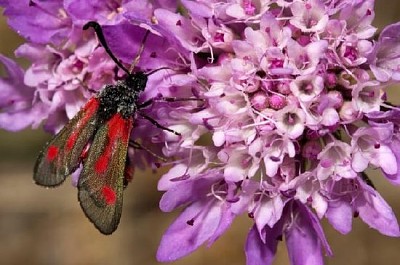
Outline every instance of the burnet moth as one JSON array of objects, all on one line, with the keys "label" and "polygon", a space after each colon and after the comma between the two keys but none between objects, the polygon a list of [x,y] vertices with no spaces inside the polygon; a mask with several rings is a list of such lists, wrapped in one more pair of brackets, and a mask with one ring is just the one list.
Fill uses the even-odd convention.
[{"label": "burnet moth", "polygon": [[111,234],[116,230],[120,221],[123,199],[123,191],[126,180],[130,178],[128,165],[127,154],[131,132],[135,118],[139,114],[161,129],[167,130],[178,135],[178,133],[163,126],[153,119],[141,113],[140,109],[151,104],[150,100],[140,105],[137,100],[146,87],[148,76],[158,70],[154,70],[149,73],[139,72],[132,72],[143,49],[145,40],[149,32],[147,31],[137,55],[130,69],[125,68],[112,53],[105,40],[101,27],[97,22],[92,21],[84,25],[83,29],[93,28],[97,34],[98,40],[112,59],[126,74],[126,79],[118,81],[115,85],[107,85],[95,96],[91,98],[75,116],[67,123],[63,129],[48,142],[37,158],[33,178],[36,184],[47,187],[55,187],[61,185],[67,177],[77,169],[82,162],[83,166],[77,186],[78,190],[78,199],[85,214],[100,232],[104,234]]}]

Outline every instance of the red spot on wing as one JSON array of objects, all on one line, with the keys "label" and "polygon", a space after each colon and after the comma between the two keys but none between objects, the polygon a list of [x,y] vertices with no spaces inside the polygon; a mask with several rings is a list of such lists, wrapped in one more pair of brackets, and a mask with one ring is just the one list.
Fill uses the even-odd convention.
[{"label": "red spot on wing", "polygon": [[128,119],[124,119],[118,112],[117,114],[113,116],[110,120],[108,124],[109,128],[108,136],[110,140],[111,139],[119,138],[126,143],[127,143],[130,136],[131,128],[132,128],[133,120],[132,118]]},{"label": "red spot on wing", "polygon": [[102,154],[98,159],[95,164],[95,171],[100,174],[103,174],[107,169],[109,167],[110,159],[114,150],[117,148],[119,141],[123,141],[124,144],[127,144],[129,137],[130,132],[132,127],[133,119],[125,119],[118,113],[114,115],[107,123],[108,130],[107,135],[107,142]]},{"label": "red spot on wing", "polygon": [[122,135],[123,128],[126,120],[118,113],[114,115],[113,115],[111,119],[109,120],[108,125],[108,136],[110,140],[117,139],[115,138],[120,138]]},{"label": "red spot on wing", "polygon": [[68,151],[72,150],[72,149],[74,146],[78,137],[78,132],[74,131],[70,136],[67,141],[67,143],[66,150]]},{"label": "red spot on wing", "polygon": [[59,148],[56,146],[53,145],[49,146],[49,147],[47,151],[47,161],[52,162],[57,156],[59,152]]},{"label": "red spot on wing", "polygon": [[116,194],[114,190],[111,187],[107,186],[103,186],[102,190],[102,194],[104,198],[106,203],[109,205],[114,204],[116,201]]},{"label": "red spot on wing", "polygon": [[129,140],[132,126],[133,124],[133,119],[130,119],[125,121],[124,128],[122,132],[122,141],[125,143],[123,144],[127,144]]},{"label": "red spot on wing", "polygon": [[96,98],[91,98],[82,109],[83,115],[79,120],[76,125],[76,127],[71,134],[67,140],[66,147],[66,151],[69,151],[73,149],[80,133],[83,128],[83,127],[87,125],[89,121],[97,111],[99,106],[99,100]]},{"label": "red spot on wing", "polygon": [[105,152],[106,153],[103,153],[96,162],[95,167],[95,171],[100,174],[106,173],[105,172],[108,166],[109,162],[109,154]]}]

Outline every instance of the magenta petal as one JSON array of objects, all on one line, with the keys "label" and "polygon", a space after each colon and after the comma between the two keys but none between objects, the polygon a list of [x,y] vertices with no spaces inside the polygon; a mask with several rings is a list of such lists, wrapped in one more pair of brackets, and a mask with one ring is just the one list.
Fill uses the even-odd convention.
[{"label": "magenta petal", "polygon": [[377,230],[381,233],[385,235],[396,237],[400,237],[400,232],[398,223],[396,218],[390,206],[386,202],[380,195],[380,194],[366,184],[360,181],[360,184],[364,186],[365,192],[357,198],[355,203],[361,219],[367,224],[371,227]]},{"label": "magenta petal", "polygon": [[35,89],[31,87],[26,86],[23,84],[24,74],[23,70],[12,60],[4,56],[0,55],[0,64],[4,65],[6,76],[0,78],[0,85],[1,89],[0,98],[0,108],[2,112],[0,114],[0,128],[1,128],[11,131],[16,131],[21,130],[31,125],[38,126],[43,118],[43,117],[47,112],[44,105],[40,104],[32,105]]},{"label": "magenta petal", "polygon": [[64,7],[73,20],[74,24],[82,25],[86,22],[91,20],[95,20],[97,21],[99,17],[96,17],[96,14],[103,13],[101,12],[107,10],[107,3],[101,1],[85,0],[86,1],[78,0],[64,0]]},{"label": "magenta petal", "polygon": [[[102,27],[109,46],[117,58],[128,64],[131,64],[136,56],[140,45],[146,31],[145,29],[128,23],[123,23],[116,25],[106,25]],[[146,40],[145,44],[145,48],[141,54],[138,66],[143,69],[156,69],[174,63],[178,55],[174,50],[166,50],[164,46],[168,44],[165,39],[154,34],[150,34]]]},{"label": "magenta petal", "polygon": [[[175,46],[179,50],[179,54],[185,57],[189,57],[189,51],[196,49],[190,44],[189,40],[193,40],[195,35],[196,39],[201,37],[197,30],[193,29],[190,20],[178,14],[169,11],[164,9],[158,9],[153,12],[159,23],[153,24],[145,19],[138,17],[136,13],[132,12],[127,12],[123,15],[135,24],[140,23],[147,24],[151,29],[155,31],[162,36],[162,40],[166,41],[170,46]],[[162,52],[168,51],[164,48],[165,43],[159,43],[158,46]]]},{"label": "magenta petal", "polygon": [[387,69],[381,68],[378,67],[378,66],[371,64],[370,67],[371,70],[374,75],[375,75],[376,79],[382,82],[386,82],[389,81],[392,75],[392,71]]},{"label": "magenta petal", "polygon": [[[125,3],[119,3],[116,1],[108,1],[86,0],[64,0],[64,7],[67,12],[72,19],[74,24],[80,27],[87,22],[92,20],[96,21],[101,25],[113,23],[117,21],[121,20],[122,16],[118,11],[117,13],[118,8],[126,9]],[[142,6],[146,6],[141,2]],[[125,0],[121,2],[126,2]]]},{"label": "magenta petal", "polygon": [[349,203],[341,201],[336,201],[338,202],[331,202],[329,203],[329,207],[326,213],[326,216],[328,220],[334,228],[338,231],[343,234],[346,234],[350,232],[352,227],[353,213],[352,209]]},{"label": "magenta petal", "polygon": [[167,230],[161,240],[157,253],[157,260],[161,262],[168,262],[176,260],[189,254],[194,251],[207,240],[213,236],[219,225],[222,215],[222,209],[219,202],[214,203],[211,205],[207,202],[198,202],[193,204],[186,208],[183,212]]},{"label": "magenta petal", "polygon": [[207,3],[198,2],[196,1],[182,0],[182,3],[185,7],[191,14],[206,18],[208,18],[212,17],[213,13],[213,11],[211,7],[207,5]]},{"label": "magenta petal", "polygon": [[248,234],[245,248],[246,258],[246,265],[257,265],[261,264],[266,265],[272,264],[277,250],[278,240],[281,236],[282,226],[282,222],[278,222],[272,229],[266,226],[262,233],[265,234],[265,244],[260,237],[257,227],[254,224]]},{"label": "magenta petal", "polygon": [[[106,25],[102,27],[108,44],[115,55],[121,60],[128,64],[132,62],[136,55],[136,51],[137,51],[140,45],[140,40],[144,35],[146,30],[137,26],[127,23],[122,23],[117,25]],[[145,48],[143,52],[147,52]]]},{"label": "magenta petal", "polygon": [[187,203],[192,200],[193,200],[192,196],[193,188],[193,182],[185,182],[178,185],[176,186],[164,193],[160,201],[159,206],[162,211],[166,212],[170,212],[181,205]]},{"label": "magenta petal", "polygon": [[229,228],[233,221],[236,216],[234,213],[232,213],[227,204],[224,204],[220,207],[224,208],[222,210],[222,214],[218,227],[212,236],[208,241],[207,247],[210,247],[225,231]]},{"label": "magenta petal", "polygon": [[4,15],[8,17],[8,24],[22,36],[31,42],[45,44],[52,42],[58,44],[65,40],[71,32],[71,22],[68,16],[59,16],[59,11],[63,9],[63,1],[60,0],[48,1],[44,4],[37,0],[37,4],[30,5],[28,0],[20,0],[18,1],[9,1],[5,8]]},{"label": "magenta petal", "polygon": [[393,137],[392,141],[390,143],[390,148],[393,152],[396,158],[397,164],[397,173],[395,174],[388,174],[384,172],[383,172],[386,178],[394,185],[400,185],[400,140],[396,138]]},{"label": "magenta petal", "polygon": [[376,44],[373,52],[370,57],[371,63],[371,69],[378,81],[385,82],[391,78],[394,80],[398,81],[400,78],[398,67],[400,60],[400,47],[399,43],[400,37],[399,31],[400,27],[400,23],[396,23],[390,25],[383,29]]},{"label": "magenta petal", "polygon": [[185,17],[175,13],[166,10],[160,9],[154,10],[154,14],[158,21],[158,25],[154,25],[153,28],[162,34],[168,41],[168,42],[184,49],[178,51],[184,54],[188,51],[197,52],[203,48],[201,46],[205,40],[198,30],[194,28],[190,20]]},{"label": "magenta petal", "polygon": [[314,230],[316,233],[325,251],[328,256],[332,256],[334,254],[333,253],[328,243],[326,238],[322,227],[319,220],[315,214],[308,208],[305,206],[301,204],[300,205],[300,211],[304,211],[311,222],[311,225]]},{"label": "magenta petal", "polygon": [[291,226],[286,229],[285,234],[286,242],[290,261],[292,265],[303,265],[314,264],[312,265],[324,264],[323,259],[321,241],[319,237],[319,231],[316,231],[314,222],[315,222],[309,212],[303,206],[299,205],[299,213],[296,222]]},{"label": "magenta petal", "polygon": [[189,181],[178,183],[166,192],[165,192],[160,201],[159,205],[161,210],[165,212],[169,212],[182,205],[190,203],[197,200],[202,197],[206,196],[207,191],[209,191],[212,184],[216,182],[215,178],[210,179],[201,179]]},{"label": "magenta petal", "polygon": [[41,105],[36,105],[29,109],[25,109],[14,113],[0,113],[0,128],[5,129],[11,131],[19,131],[25,129],[31,125],[35,128],[39,126],[39,125],[42,120],[42,116],[45,111],[45,106]]},{"label": "magenta petal", "polygon": [[[9,58],[6,57],[2,55],[0,55],[0,62],[5,66],[5,70],[7,75],[7,78],[1,78],[1,83],[2,87],[9,84],[10,83],[14,85],[23,86],[23,80],[24,72],[22,68],[15,62]],[[4,91],[2,88],[2,94],[1,92],[0,97],[2,97],[2,100],[4,100],[10,95],[4,95]],[[9,90],[8,86],[6,90]]]}]

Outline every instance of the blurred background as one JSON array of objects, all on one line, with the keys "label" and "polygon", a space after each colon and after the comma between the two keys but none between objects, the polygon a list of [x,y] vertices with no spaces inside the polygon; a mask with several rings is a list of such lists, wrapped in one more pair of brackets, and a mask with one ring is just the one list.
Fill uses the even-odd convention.
[{"label": "blurred background", "polygon": [[[77,200],[77,190],[71,186],[69,179],[58,189],[46,189],[36,186],[32,180],[32,169],[37,155],[44,144],[51,137],[40,130],[33,131],[27,130],[16,134],[0,130],[0,187],[4,187],[0,191],[0,264],[55,264],[59,265],[76,264],[134,264],[158,264],[155,259],[158,243],[164,231],[178,213],[170,214],[161,213],[157,206],[161,195],[156,190],[156,183],[162,172],[137,172],[134,181],[125,192],[123,214],[118,230],[111,236],[102,236],[85,217]],[[379,264],[391,265],[400,264],[400,239],[386,237],[371,229],[357,218],[354,222],[352,233],[344,236],[332,229],[330,225],[324,222],[325,231],[335,257],[326,259],[326,264],[374,265]],[[212,264],[227,265],[246,264],[243,249],[247,232],[252,222],[245,215],[235,221],[231,229],[209,249],[203,247],[188,257],[171,264],[176,265],[190,264],[195,265]],[[375,26],[381,29],[386,25],[400,20],[400,6],[397,1],[377,0]],[[5,18],[0,15],[0,53],[13,58],[13,50],[24,42],[19,36],[8,28]],[[400,219],[400,188],[393,187],[382,177],[374,176],[373,180],[375,185]],[[280,244],[277,257],[274,264],[279,265],[289,264],[285,244]],[[392,88],[391,92],[396,98],[396,104],[400,102],[400,93],[396,92],[397,88]]]}]

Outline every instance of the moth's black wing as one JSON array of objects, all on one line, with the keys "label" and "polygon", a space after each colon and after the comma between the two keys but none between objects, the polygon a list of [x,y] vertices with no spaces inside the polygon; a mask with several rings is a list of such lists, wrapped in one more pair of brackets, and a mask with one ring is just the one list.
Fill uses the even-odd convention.
[{"label": "moth's black wing", "polygon": [[97,130],[78,182],[78,198],[82,208],[86,215],[99,231],[105,234],[111,234],[117,229],[121,216],[123,199],[124,175],[130,134],[132,129],[133,122],[133,118],[125,119],[118,113],[112,116],[110,120],[100,126]]},{"label": "moth's black wing", "polygon": [[33,178],[36,184],[43,186],[50,187],[58,186],[63,183],[66,177],[75,171],[81,161],[82,153],[85,147],[92,138],[96,130],[98,116],[99,100],[96,98],[91,98],[86,104],[64,127],[62,130],[49,141],[39,155],[34,168],[34,174]]}]

